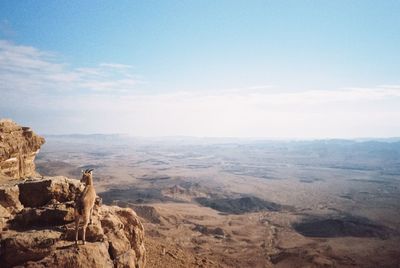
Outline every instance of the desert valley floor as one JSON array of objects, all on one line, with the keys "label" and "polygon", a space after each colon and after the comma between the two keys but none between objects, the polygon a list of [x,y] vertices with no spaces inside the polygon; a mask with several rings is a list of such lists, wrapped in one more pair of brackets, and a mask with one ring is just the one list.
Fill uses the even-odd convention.
[{"label": "desert valley floor", "polygon": [[64,175],[73,178],[79,178],[81,169],[94,168],[95,186],[104,203],[132,207],[145,222],[149,267],[400,267],[400,141],[354,141],[338,140],[316,141],[263,141],[253,140],[182,138],[148,139],[131,138],[119,135],[67,135],[63,136],[46,136],[47,141],[36,159],[38,172],[44,176]]}]

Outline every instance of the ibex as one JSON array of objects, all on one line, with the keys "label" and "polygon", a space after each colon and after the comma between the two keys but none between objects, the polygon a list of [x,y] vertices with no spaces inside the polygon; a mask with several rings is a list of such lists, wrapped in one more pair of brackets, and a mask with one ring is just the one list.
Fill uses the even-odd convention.
[{"label": "ibex", "polygon": [[78,235],[80,218],[83,217],[83,233],[82,240],[85,245],[85,239],[86,229],[89,223],[92,224],[92,215],[96,197],[96,193],[93,184],[93,180],[92,173],[93,169],[88,169],[83,172],[81,182],[85,183],[85,187],[83,191],[79,197],[75,201],[75,208],[74,212],[75,220],[75,244],[78,245]]}]

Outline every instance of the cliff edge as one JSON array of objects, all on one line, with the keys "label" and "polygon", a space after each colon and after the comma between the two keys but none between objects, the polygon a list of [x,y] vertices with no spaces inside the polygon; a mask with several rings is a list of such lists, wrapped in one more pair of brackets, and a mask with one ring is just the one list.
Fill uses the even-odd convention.
[{"label": "cliff edge", "polygon": [[[139,218],[132,209],[102,205],[99,197],[96,203],[93,216],[93,224],[88,227],[86,236],[87,244],[76,247],[74,243],[75,236],[74,215],[74,199],[84,188],[80,181],[63,177],[38,177],[34,168],[33,160],[44,139],[8,120],[0,120],[0,168],[3,178],[0,188],[0,267],[110,267],[144,267],[146,263],[146,251],[144,245],[144,228]],[[23,182],[14,178],[31,177]],[[8,160],[14,158],[18,160]]]},{"label": "cliff edge", "polygon": [[0,171],[3,175],[17,179],[36,175],[34,160],[37,153],[38,153],[41,146],[45,142],[44,138],[37,135],[28,127],[23,127],[8,119],[0,119]]}]

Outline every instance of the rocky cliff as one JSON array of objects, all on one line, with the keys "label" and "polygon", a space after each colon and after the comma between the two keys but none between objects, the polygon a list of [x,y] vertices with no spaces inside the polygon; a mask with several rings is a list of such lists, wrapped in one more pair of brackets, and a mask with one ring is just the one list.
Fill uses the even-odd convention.
[{"label": "rocky cliff", "polygon": [[[79,181],[63,177],[49,177],[43,178],[35,176],[33,160],[37,151],[44,140],[26,129],[20,127],[10,121],[1,121],[0,134],[0,166],[3,172],[0,189],[0,267],[86,267],[144,267],[146,262],[146,251],[144,245],[144,227],[133,209],[102,205],[99,197],[96,203],[93,216],[93,224],[88,227],[86,236],[87,244],[75,247],[74,206],[75,197],[80,194],[84,187]],[[12,178],[30,176],[30,180],[20,181]],[[17,161],[8,160],[16,157]]]},{"label": "rocky cliff", "polygon": [[41,146],[45,142],[44,138],[37,135],[28,127],[22,127],[10,120],[2,119],[0,122],[0,173],[13,178],[20,178],[33,176],[36,174],[34,160]]}]

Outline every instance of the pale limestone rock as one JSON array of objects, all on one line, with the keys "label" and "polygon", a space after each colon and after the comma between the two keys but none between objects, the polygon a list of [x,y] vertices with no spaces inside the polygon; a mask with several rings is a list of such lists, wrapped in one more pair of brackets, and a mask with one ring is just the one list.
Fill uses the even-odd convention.
[{"label": "pale limestone rock", "polygon": [[[87,228],[87,245],[80,245],[77,249],[74,245],[75,233],[73,210],[73,200],[81,188],[80,181],[59,177],[54,178],[38,179],[17,184],[14,192],[7,195],[14,198],[3,199],[4,206],[0,206],[0,212],[5,211],[0,216],[0,226],[3,230],[0,235],[0,267],[93,267],[131,267],[140,268],[146,265],[146,251],[144,245],[144,228],[135,212],[131,209],[112,206],[96,205],[93,217],[93,224]],[[30,204],[29,206],[18,210],[9,209],[8,205],[13,207],[17,202],[17,196],[25,204]],[[80,237],[83,231],[80,227]],[[15,195],[18,191],[20,195]]]},{"label": "pale limestone rock", "polygon": [[10,120],[2,119],[0,122],[0,172],[9,177],[18,179],[37,175],[36,174],[34,160],[41,146],[45,142],[44,138],[37,135],[28,127],[22,127]]},{"label": "pale limestone rock", "polygon": [[[129,267],[140,268],[146,265],[146,251],[144,245],[144,228],[135,212],[126,208],[102,206],[100,198],[96,201],[92,225],[87,228],[87,244],[75,248],[74,203],[76,196],[81,193],[83,186],[78,180],[74,180],[63,177],[37,178],[35,168],[34,159],[40,147],[44,143],[44,139],[36,135],[28,128],[19,126],[10,120],[0,120],[0,183],[4,183],[0,188],[0,267],[69,267],[73,268],[84,267]],[[22,182],[20,178],[31,178]],[[83,231],[80,227],[80,236]]]},{"label": "pale limestone rock", "polygon": [[29,180],[23,183],[18,184],[19,189],[20,193],[20,200],[22,204],[26,207],[34,207],[43,206],[51,202],[61,202],[74,201],[77,194],[79,194],[82,188],[81,183],[77,180],[69,179],[65,177],[60,176],[51,178],[37,179]]}]

